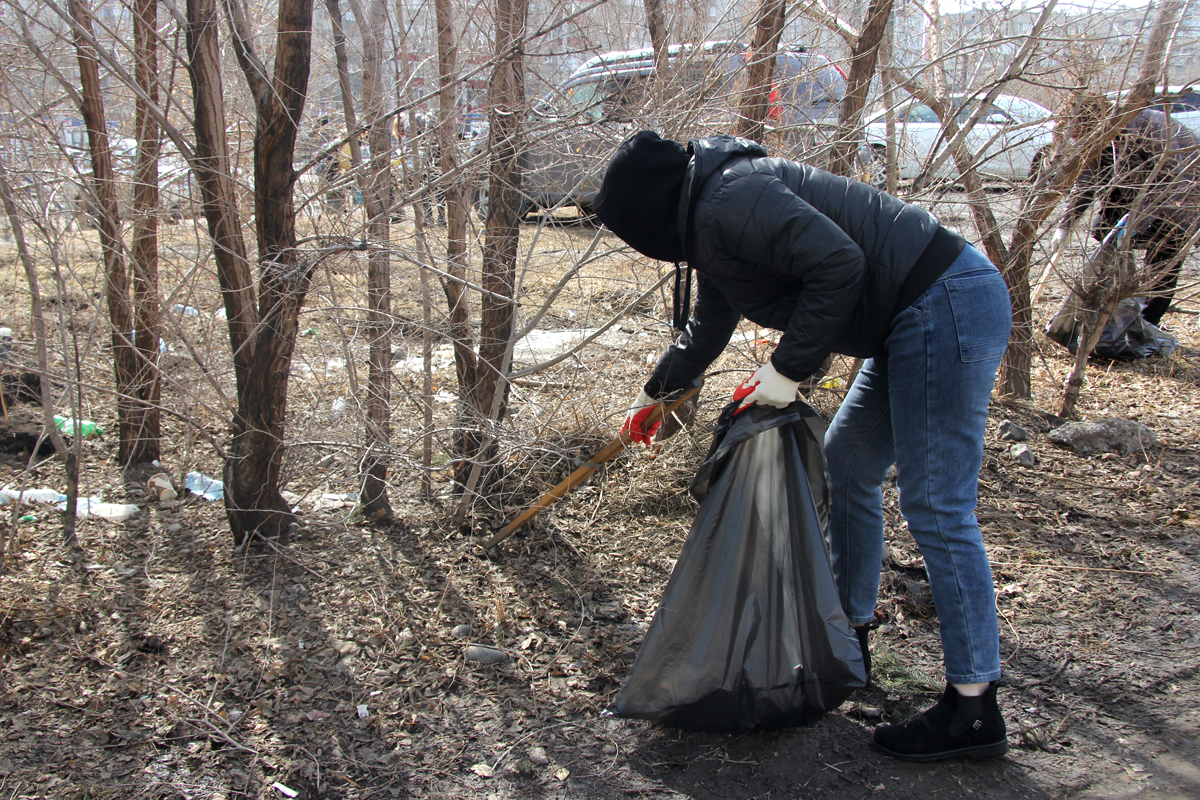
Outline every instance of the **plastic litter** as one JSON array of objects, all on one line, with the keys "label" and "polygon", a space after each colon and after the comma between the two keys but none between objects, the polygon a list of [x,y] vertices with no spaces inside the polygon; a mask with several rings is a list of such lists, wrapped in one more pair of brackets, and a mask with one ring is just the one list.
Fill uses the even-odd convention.
[{"label": "plastic litter", "polygon": [[23,491],[7,488],[0,489],[0,505],[5,505],[11,502],[16,501],[22,504],[41,503],[56,503],[64,501],[67,497],[55,490],[49,489],[28,489]]},{"label": "plastic litter", "polygon": [[825,541],[829,499],[822,446],[823,426],[814,410],[800,400],[781,410],[756,405],[734,418],[732,404],[723,411],[709,456],[692,482],[692,493],[703,502],[630,673],[603,715],[646,719],[681,728],[724,733],[810,724],[837,706],[867,679],[859,643],[840,605]]},{"label": "plastic litter", "polygon": [[[128,520],[139,512],[139,507],[131,504],[117,504],[104,502],[98,497],[91,497],[87,498],[78,498],[76,502],[76,517],[81,519],[93,516],[117,522]],[[55,506],[61,511],[66,511],[67,505],[65,498]]]},{"label": "plastic litter", "polygon": [[103,435],[103,428],[92,420],[76,420],[72,418],[59,415],[55,415],[53,419],[56,427],[62,432],[71,435],[81,435],[85,438],[96,437]]},{"label": "plastic litter", "polygon": [[180,304],[174,304],[171,308],[171,312],[184,315],[182,316],[201,316],[201,313],[198,309]]},{"label": "plastic litter", "polygon": [[335,422],[339,420],[344,416],[346,408],[346,399],[339,397],[332,402],[331,409],[331,420]]},{"label": "plastic litter", "polygon": [[[1147,303],[1145,298],[1126,298],[1120,302],[1103,330],[1091,355],[1096,358],[1124,361],[1143,359],[1158,355],[1169,357],[1179,349],[1179,340],[1147,321],[1140,315]],[[1045,332],[1047,337],[1075,353],[1078,348],[1083,329],[1082,320],[1076,316],[1068,301],[1048,324]]]},{"label": "plastic litter", "polygon": [[187,473],[185,480],[185,488],[189,491],[211,501],[223,500],[224,492],[223,482],[198,472],[193,471]]}]

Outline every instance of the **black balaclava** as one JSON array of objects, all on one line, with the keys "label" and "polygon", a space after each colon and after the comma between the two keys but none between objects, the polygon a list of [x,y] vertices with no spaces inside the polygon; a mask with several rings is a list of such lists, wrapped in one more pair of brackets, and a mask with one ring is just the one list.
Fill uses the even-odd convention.
[{"label": "black balaclava", "polygon": [[654,131],[642,131],[629,138],[620,146],[610,162],[594,205],[595,213],[604,224],[625,242],[644,255],[658,260],[680,262],[686,259],[678,228],[679,208],[689,156],[683,146],[675,141],[661,138]]}]

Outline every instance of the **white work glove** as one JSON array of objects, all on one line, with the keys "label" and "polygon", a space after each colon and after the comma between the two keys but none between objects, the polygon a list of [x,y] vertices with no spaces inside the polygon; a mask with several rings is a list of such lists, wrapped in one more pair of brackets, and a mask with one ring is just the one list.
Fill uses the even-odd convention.
[{"label": "white work glove", "polygon": [[1060,227],[1055,231],[1051,241],[1051,252],[1056,252],[1062,248],[1066,241],[1070,232],[1068,228]]},{"label": "white work glove", "polygon": [[737,388],[732,396],[734,401],[742,401],[740,406],[733,412],[737,414],[755,403],[779,408],[783,408],[791,404],[796,399],[799,383],[788,378],[777,372],[769,360]]},{"label": "white work glove", "polygon": [[629,409],[620,433],[628,432],[632,442],[641,443],[645,445],[651,444],[651,440],[661,426],[662,422],[661,418],[647,428],[646,420],[657,402],[648,396],[643,387]]}]

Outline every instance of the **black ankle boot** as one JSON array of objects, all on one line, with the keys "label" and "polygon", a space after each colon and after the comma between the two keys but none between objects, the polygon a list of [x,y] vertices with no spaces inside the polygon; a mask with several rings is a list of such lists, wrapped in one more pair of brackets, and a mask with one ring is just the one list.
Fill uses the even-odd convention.
[{"label": "black ankle boot", "polygon": [[869,624],[860,626],[855,626],[854,630],[858,637],[861,646],[862,658],[864,663],[866,678],[865,686],[871,686],[871,658],[868,643]]},{"label": "black ankle boot", "polygon": [[997,702],[997,683],[993,682],[980,697],[963,697],[949,684],[938,703],[923,713],[897,725],[881,726],[875,729],[872,745],[878,751],[896,758],[914,761],[931,761],[962,756],[984,758],[1004,755],[1008,750],[1006,727]]}]

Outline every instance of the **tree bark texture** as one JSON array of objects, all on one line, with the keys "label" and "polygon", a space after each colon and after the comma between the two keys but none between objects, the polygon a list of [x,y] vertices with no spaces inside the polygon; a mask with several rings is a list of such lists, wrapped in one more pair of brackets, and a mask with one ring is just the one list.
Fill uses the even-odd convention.
[{"label": "tree bark texture", "polygon": [[851,63],[846,92],[842,100],[831,162],[831,171],[842,176],[853,176],[862,139],[858,130],[877,62],[881,44],[885,35],[892,8],[893,0],[871,0],[864,23],[851,56]]},{"label": "tree bark texture", "polygon": [[134,318],[130,296],[130,283],[126,268],[119,207],[112,157],[105,127],[105,115],[97,56],[92,45],[93,28],[90,8],[84,0],[70,0],[69,9],[74,22],[73,35],[80,74],[81,112],[87,132],[92,169],[91,198],[102,248],[105,276],[105,297],[112,329],[112,346],[117,405],[119,448],[118,458],[124,466],[135,452],[140,428],[136,421],[138,357],[134,344]]},{"label": "tree bark texture", "polygon": [[[344,26],[339,0],[325,0],[326,10],[330,17],[335,56],[335,61],[342,100],[345,125],[349,138],[347,143],[351,154],[351,162],[357,173],[362,162],[360,141],[357,134],[358,124],[354,104]],[[362,19],[356,12],[356,19]],[[335,152],[332,157],[338,158]]]},{"label": "tree bark texture", "polygon": [[452,0],[435,0],[438,47],[439,80],[438,93],[438,131],[442,179],[448,182],[444,185],[447,217],[447,272],[450,277],[440,279],[447,303],[449,330],[455,353],[456,375],[463,401],[469,401],[469,387],[474,387],[477,364],[465,287],[467,260],[467,220],[469,209],[467,199],[467,183],[458,161],[458,139],[455,128],[458,113],[455,94],[458,83],[458,50],[454,33]]},{"label": "tree bark texture", "polygon": [[655,73],[657,80],[661,84],[666,75],[666,71],[669,55],[669,35],[661,0],[644,0],[644,5],[647,27],[654,53]]},{"label": "tree bark texture", "polygon": [[527,0],[496,0],[496,62],[489,83],[489,165],[490,197],[483,252],[483,269],[478,369],[468,411],[472,418],[464,421],[464,460],[459,464],[460,481],[469,472],[471,459],[487,459],[487,453],[477,452],[485,439],[487,427],[503,417],[508,385],[503,376],[504,358],[515,321],[514,292],[519,233],[521,126],[525,102],[522,42],[526,24]]},{"label": "tree bark texture", "polygon": [[152,111],[159,99],[157,65],[157,0],[136,0],[134,12],[135,58],[135,80],[140,90],[135,102],[135,125],[138,145],[132,209],[133,221],[132,255],[133,299],[137,369],[134,381],[134,422],[136,433],[131,452],[121,463],[148,463],[159,459],[161,430],[160,419],[161,379],[159,368],[159,348],[162,324],[158,288],[158,240],[160,127]]},{"label": "tree bark texture", "polygon": [[253,354],[253,336],[258,319],[252,273],[246,245],[242,232],[236,185],[232,177],[222,80],[218,14],[215,0],[188,0],[186,9],[188,62],[194,110],[195,158],[193,169],[200,190],[202,207],[211,241],[226,315],[238,397],[244,392],[249,380]]},{"label": "tree bark texture", "polygon": [[393,516],[387,493],[387,474],[390,437],[391,343],[390,224],[393,185],[390,158],[392,147],[383,94],[385,83],[382,37],[388,23],[386,0],[368,0],[367,24],[361,27],[363,43],[363,66],[362,83],[364,120],[368,127],[371,160],[364,199],[368,216],[368,235],[373,245],[368,256],[368,325],[369,347],[367,412],[365,437],[368,450],[363,460],[361,504],[366,518],[377,521]]},{"label": "tree bark texture", "polygon": [[785,0],[761,0],[758,10],[756,28],[750,55],[747,84],[741,98],[737,127],[737,135],[759,142],[764,142],[766,134],[766,122],[769,111],[776,57],[785,19]]},{"label": "tree bark texture", "polygon": [[285,536],[294,516],[280,494],[289,369],[298,333],[298,316],[311,282],[313,262],[301,259],[297,250],[293,194],[295,142],[307,92],[311,54],[312,0],[279,0],[274,69],[269,84],[264,81],[248,39],[238,33],[236,1],[229,2],[239,59],[255,97],[257,112],[254,152],[255,220],[259,256],[258,325],[254,333],[253,358],[245,390],[239,393],[232,440],[224,470],[226,509],[235,543],[241,545],[253,532],[269,538]]}]

